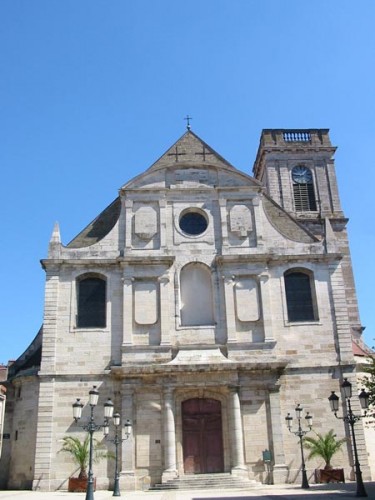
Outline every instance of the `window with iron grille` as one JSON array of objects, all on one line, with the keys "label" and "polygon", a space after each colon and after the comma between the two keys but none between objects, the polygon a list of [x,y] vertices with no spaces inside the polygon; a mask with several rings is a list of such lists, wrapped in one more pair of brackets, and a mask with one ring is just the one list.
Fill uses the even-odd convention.
[{"label": "window with iron grille", "polygon": [[301,271],[287,271],[284,275],[286,298],[287,305],[288,319],[291,322],[312,321],[317,319],[314,309],[313,292],[311,279],[313,278],[308,274]]},{"label": "window with iron grille", "polygon": [[91,276],[78,280],[78,303],[77,326],[81,328],[102,328],[106,326],[106,283],[103,279]]}]

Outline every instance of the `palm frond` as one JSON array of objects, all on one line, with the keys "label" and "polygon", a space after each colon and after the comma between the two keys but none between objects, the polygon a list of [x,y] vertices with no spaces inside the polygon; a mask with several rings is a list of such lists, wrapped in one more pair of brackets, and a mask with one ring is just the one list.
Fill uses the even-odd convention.
[{"label": "palm frond", "polygon": [[333,428],[329,432],[324,435],[316,433],[316,438],[308,436],[305,437],[303,444],[306,449],[310,451],[310,452],[307,458],[310,459],[316,457],[321,457],[329,467],[332,458],[341,448],[347,440],[346,438],[336,439]]},{"label": "palm frond", "polygon": [[[89,433],[82,442],[80,438],[72,436],[65,436],[63,439],[63,445],[60,451],[65,452],[70,454],[74,463],[80,468],[80,474],[85,474],[89,460],[89,449],[90,437]],[[93,438],[93,461],[98,462],[103,459],[108,458],[112,458],[113,454],[104,449],[103,445],[97,440]]]}]

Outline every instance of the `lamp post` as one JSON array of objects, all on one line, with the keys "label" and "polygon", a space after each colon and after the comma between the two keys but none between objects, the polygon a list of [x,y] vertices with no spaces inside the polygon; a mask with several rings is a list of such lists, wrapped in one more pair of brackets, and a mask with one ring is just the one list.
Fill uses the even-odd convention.
[{"label": "lamp post", "polygon": [[[115,437],[112,439],[108,439],[111,443],[112,441],[115,445],[115,476],[113,496],[121,496],[119,484],[119,470],[118,461],[119,455],[118,451],[119,445],[130,437],[132,430],[132,425],[129,419],[127,419],[124,425],[125,431],[125,437],[121,438],[119,435],[120,419],[120,414],[116,412],[113,416],[113,421],[115,428]],[[106,439],[109,433],[109,425],[104,428],[104,434]]]},{"label": "lamp post", "polygon": [[367,493],[362,478],[362,474],[358,457],[354,425],[358,421],[364,416],[366,416],[369,400],[369,394],[363,389],[358,396],[360,401],[361,407],[365,411],[364,415],[354,415],[351,405],[352,389],[352,384],[344,377],[344,381],[341,385],[341,389],[346,403],[346,415],[342,417],[337,416],[337,412],[339,408],[339,398],[333,390],[328,399],[330,403],[331,409],[334,413],[335,417],[342,420],[350,425],[355,461],[355,470],[357,487],[356,496],[359,497],[367,497]]},{"label": "lamp post", "polygon": [[[92,465],[93,461],[93,434],[102,428],[105,428],[108,424],[108,420],[112,417],[114,405],[110,399],[104,404],[104,420],[103,424],[97,424],[94,419],[94,409],[98,403],[99,393],[95,385],[89,392],[90,418],[89,423],[82,425],[82,428],[89,433],[89,468],[86,492],[86,500],[94,500],[94,482]],[[81,419],[83,405],[78,398],[73,405],[73,417],[76,422]]]},{"label": "lamp post", "polygon": [[302,471],[302,483],[301,487],[304,489],[308,489],[309,485],[307,477],[305,463],[303,447],[303,438],[307,433],[311,431],[312,427],[312,417],[309,412],[306,413],[305,420],[309,430],[303,430],[301,423],[302,417],[302,413],[303,409],[299,403],[298,403],[295,409],[298,426],[297,430],[295,431],[292,430],[292,424],[293,418],[289,412],[285,418],[287,425],[289,431],[300,438],[300,445],[302,464],[301,473]]}]

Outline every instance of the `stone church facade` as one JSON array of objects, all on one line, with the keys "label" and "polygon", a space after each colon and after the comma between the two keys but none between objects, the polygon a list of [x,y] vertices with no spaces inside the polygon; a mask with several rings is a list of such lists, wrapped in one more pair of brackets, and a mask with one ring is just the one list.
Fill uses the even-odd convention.
[{"label": "stone church facade", "polygon": [[[299,403],[314,416],[314,430],[324,433],[333,427],[338,437],[345,436],[344,424],[332,415],[327,398],[346,377],[357,387],[352,342],[361,343],[361,330],[346,230],[347,220],[341,209],[333,157],[335,152],[326,129],[296,130],[263,130],[252,176],[237,170],[188,128],[185,134],[145,172],[122,186],[115,201],[65,247],[61,242],[58,225],[54,229],[47,258],[41,261],[46,274],[44,322],[41,330],[24,354],[9,368],[5,432],[11,437],[3,442],[0,483],[6,487],[51,490],[67,487],[67,478],[76,470],[66,455],[59,452],[65,435],[84,436],[84,431],[72,420],[72,403],[79,397],[84,404],[83,419],[89,418],[88,392],[95,384],[101,394],[95,416],[101,423],[103,403],[110,397],[124,420],[131,419],[134,434],[121,445],[121,488],[138,489],[191,474],[226,473],[243,479],[264,482],[269,480],[262,456],[263,450],[271,450],[273,483],[300,482],[300,457],[297,437],[287,431],[285,416]],[[111,486],[114,466],[111,460],[94,465],[98,489]],[[362,424],[356,426],[360,460],[365,478],[370,478]],[[345,468],[346,477],[352,477],[352,452],[349,444],[342,454],[335,455],[334,464]],[[307,462],[309,478],[320,461]]]}]

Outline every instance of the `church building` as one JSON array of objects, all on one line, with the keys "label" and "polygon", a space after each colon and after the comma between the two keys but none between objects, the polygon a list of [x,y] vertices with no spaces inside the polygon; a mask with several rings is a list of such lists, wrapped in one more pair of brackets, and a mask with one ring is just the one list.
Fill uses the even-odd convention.
[{"label": "church building", "polygon": [[[61,243],[59,227],[55,225],[46,258],[41,261],[46,277],[43,327],[23,355],[9,367],[6,410],[0,476],[0,487],[47,490],[66,489],[69,477],[77,471],[69,456],[60,452],[64,436],[85,437],[85,431],[73,420],[72,405],[78,397],[84,406],[82,421],[89,421],[88,392],[95,386],[100,393],[94,421],[103,423],[103,405],[110,397],[123,422],[130,419],[133,433],[120,446],[120,489],[139,490],[192,476],[217,474],[218,480],[229,477],[247,483],[300,483],[301,461],[298,437],[288,430],[285,418],[299,403],[303,408],[303,427],[307,413],[313,417],[313,429],[324,434],[333,428],[338,438],[350,437],[344,423],[332,414],[328,400],[332,390],[339,394],[344,377],[352,383],[354,396],[359,392],[352,344],[363,345],[346,226],[348,221],[341,208],[334,163],[335,150],[327,129],[263,129],[252,172],[240,172],[189,128],[154,164],[119,188],[118,197],[67,245]],[[94,465],[97,489],[113,486],[114,464],[110,458]],[[362,421],[356,424],[357,445],[364,480],[371,478]],[[335,466],[344,468],[346,479],[354,479],[351,440],[333,459]],[[309,480],[313,481],[314,470],[325,465],[316,458],[306,463]],[[94,436],[113,452],[113,444],[98,431]],[[360,412],[358,397],[353,397],[353,410]],[[262,458],[270,451],[270,470]]]}]

